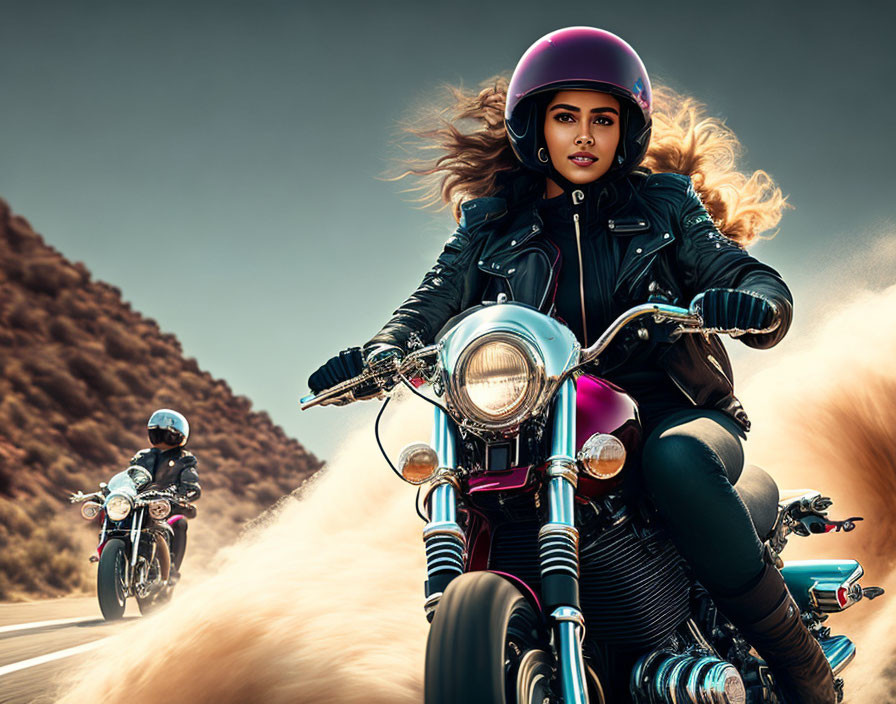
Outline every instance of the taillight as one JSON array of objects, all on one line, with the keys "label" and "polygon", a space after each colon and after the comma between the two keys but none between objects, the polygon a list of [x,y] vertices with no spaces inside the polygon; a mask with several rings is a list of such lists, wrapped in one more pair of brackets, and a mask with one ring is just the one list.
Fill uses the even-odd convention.
[{"label": "taillight", "polygon": [[850,573],[836,572],[828,575],[818,574],[814,582],[808,589],[810,598],[814,607],[820,612],[827,613],[842,611],[856,603],[863,598],[863,593],[858,581],[863,575],[863,569],[857,562],[853,562],[854,568]]},{"label": "taillight", "polygon": [[849,594],[848,589],[844,586],[842,586],[837,589],[836,597],[841,609],[845,609],[849,604]]}]

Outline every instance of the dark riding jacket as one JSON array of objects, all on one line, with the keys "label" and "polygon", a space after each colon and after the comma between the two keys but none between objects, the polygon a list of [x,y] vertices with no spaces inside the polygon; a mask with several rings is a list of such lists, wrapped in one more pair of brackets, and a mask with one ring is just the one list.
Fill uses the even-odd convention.
[{"label": "dark riding jacket", "polygon": [[180,447],[176,447],[170,450],[162,451],[156,448],[149,448],[141,450],[131,459],[130,464],[144,467],[153,475],[153,483],[163,489],[173,486],[176,494],[183,497],[183,501],[179,506],[179,511],[189,518],[195,517],[196,510],[187,504],[197,500],[201,494],[197,471],[198,461],[192,453]]},{"label": "dark riding jacket", "polygon": [[[568,196],[583,225],[585,242],[600,237],[619,238],[612,248],[619,260],[612,262],[615,281],[598,286],[585,280],[585,286],[603,291],[601,304],[615,315],[633,306],[652,300],[687,307],[695,295],[711,288],[733,288],[758,294],[771,301],[780,313],[780,324],[774,332],[763,335],[743,335],[740,339],[752,347],[769,348],[785,336],[792,319],[792,295],[780,275],[718,231],[687,176],[638,170],[610,184],[594,183]],[[562,262],[559,249],[551,240],[537,209],[542,199],[544,182],[523,172],[506,179],[496,195],[464,202],[460,224],[419,286],[369,344],[394,344],[405,350],[432,342],[445,323],[458,313],[503,294],[510,300],[532,305],[548,315],[555,315],[554,298]],[[748,428],[750,423],[733,393],[733,375],[728,355],[717,335],[671,335],[669,326],[642,323],[628,328],[616,340],[595,373],[612,378],[611,369],[622,366],[639,345],[653,345],[648,364],[661,369],[694,406],[722,409]]]}]

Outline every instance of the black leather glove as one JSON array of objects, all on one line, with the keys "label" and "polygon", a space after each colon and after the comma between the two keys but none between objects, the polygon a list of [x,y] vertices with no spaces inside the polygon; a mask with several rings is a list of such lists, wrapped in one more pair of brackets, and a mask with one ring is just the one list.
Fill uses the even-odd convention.
[{"label": "black leather glove", "polygon": [[176,472],[180,473],[185,469],[197,467],[198,463],[197,458],[191,454],[182,457],[175,461]]},{"label": "black leather glove", "polygon": [[329,360],[310,376],[308,382],[309,389],[316,394],[337,384],[359,375],[364,367],[364,359],[361,348],[353,347],[344,350]]},{"label": "black leather glove", "polygon": [[716,288],[697,296],[692,303],[692,308],[696,308],[703,320],[703,326],[708,329],[715,330],[750,332],[766,331],[774,328],[779,320],[778,311],[772,303],[761,295],[740,290]]}]

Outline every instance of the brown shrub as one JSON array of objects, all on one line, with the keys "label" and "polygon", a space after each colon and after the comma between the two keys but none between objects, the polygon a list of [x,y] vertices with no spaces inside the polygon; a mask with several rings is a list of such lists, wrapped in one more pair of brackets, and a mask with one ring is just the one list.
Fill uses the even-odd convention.
[{"label": "brown shrub", "polygon": [[52,339],[63,344],[73,344],[79,337],[79,330],[68,317],[59,316],[51,320],[48,327],[48,331]]},{"label": "brown shrub", "polygon": [[241,463],[236,464],[220,466],[215,470],[219,478],[225,478],[230,485],[234,487],[244,487],[257,479],[258,475],[253,472],[247,467]]},{"label": "brown shrub", "polygon": [[76,460],[68,454],[61,454],[56,457],[46,466],[45,471],[46,477],[55,485],[63,489],[77,490],[79,488],[86,492],[89,488],[86,484],[75,486],[77,483],[72,480],[77,464]]},{"label": "brown shrub", "polygon": [[[16,343],[16,338],[13,331],[4,326],[0,328],[0,348],[10,348]],[[0,297],[1,299],[3,294],[0,290]]]},{"label": "brown shrub", "polygon": [[20,429],[26,426],[28,418],[28,413],[25,407],[19,399],[14,395],[10,393],[5,395],[5,397],[0,405],[0,423],[6,427]]},{"label": "brown shrub", "polygon": [[54,296],[62,289],[76,285],[80,282],[80,275],[71,267],[67,266],[57,257],[43,257],[26,263],[22,271],[21,280],[24,285],[34,292]]},{"label": "brown shrub", "polygon": [[108,365],[101,365],[94,356],[77,351],[68,361],[68,366],[72,373],[84,381],[91,390],[104,397],[124,395],[129,391],[117,378]]},{"label": "brown shrub", "polygon": [[266,478],[247,487],[248,491],[263,508],[267,508],[283,496],[284,492],[277,485],[273,480]]},{"label": "brown shrub", "polygon": [[188,372],[184,372],[178,376],[178,381],[185,394],[195,401],[204,399],[206,396],[207,386],[202,377],[197,374]]},{"label": "brown shrub", "polygon": [[7,317],[8,323],[12,326],[21,330],[36,331],[40,329],[43,321],[43,316],[40,310],[34,307],[30,302],[23,301],[16,304],[11,308]]},{"label": "brown shrub", "polygon": [[73,450],[88,461],[105,462],[111,462],[115,460],[118,454],[117,449],[108,443],[104,424],[90,418],[86,418],[71,425],[66,434],[66,439]]},{"label": "brown shrub", "polygon": [[55,445],[51,445],[35,438],[26,436],[22,443],[22,448],[25,452],[24,462],[37,468],[44,468],[53,462],[60,453],[60,448]]},{"label": "brown shrub", "polygon": [[148,341],[149,352],[152,357],[160,359],[165,359],[170,357],[176,355],[176,351],[170,346],[168,342],[157,337],[153,337]]},{"label": "brown shrub", "polygon": [[100,309],[95,301],[91,300],[88,293],[81,289],[70,289],[60,292],[58,299],[58,303],[62,311],[75,320],[88,321],[94,321]]},{"label": "brown shrub", "polygon": [[138,336],[127,330],[115,327],[107,327],[105,331],[105,344],[107,352],[114,358],[127,361],[136,361],[142,358],[145,354],[147,350],[147,346]]},{"label": "brown shrub", "polygon": [[25,509],[21,506],[19,501],[4,498],[0,497],[0,524],[6,531],[8,535],[12,536],[27,537],[33,532],[35,525],[33,520]]},{"label": "brown shrub", "polygon": [[232,436],[224,433],[218,433],[213,436],[213,440],[214,446],[223,458],[234,460],[238,458],[243,454],[240,443]]},{"label": "brown shrub", "polygon": [[147,375],[147,368],[144,366],[140,367],[131,365],[124,363],[119,363],[115,368],[117,376],[128,390],[131,396],[136,397],[149,397],[153,391],[153,385],[151,380]]},{"label": "brown shrub", "polygon": [[80,416],[89,414],[93,406],[86,385],[73,377],[63,369],[44,359],[32,359],[26,363],[32,374],[32,379],[35,386],[43,391],[54,401],[71,416]]}]

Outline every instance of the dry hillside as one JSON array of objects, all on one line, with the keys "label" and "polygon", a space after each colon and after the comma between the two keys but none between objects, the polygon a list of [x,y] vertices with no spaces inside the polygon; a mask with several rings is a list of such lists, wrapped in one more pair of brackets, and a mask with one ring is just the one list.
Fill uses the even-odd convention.
[{"label": "dry hillside", "polygon": [[197,455],[204,494],[197,506],[201,513],[190,529],[191,544],[185,569],[200,563],[239,532],[239,527],[318,470],[320,462],[262,413],[252,411],[249,399],[234,394],[226,383],[201,370],[195,359],[184,357],[178,339],[161,331],[155,322],[132,310],[115,287],[93,280],[85,265],[66,261],[0,199],[0,599],[59,594],[93,588],[93,567],[86,561],[96,540],[96,528],[87,524],[65,499],[72,490],[90,491],[123,467],[138,448],[146,447],[145,422],[152,409],[169,406],[184,412],[191,424],[190,449]]}]

